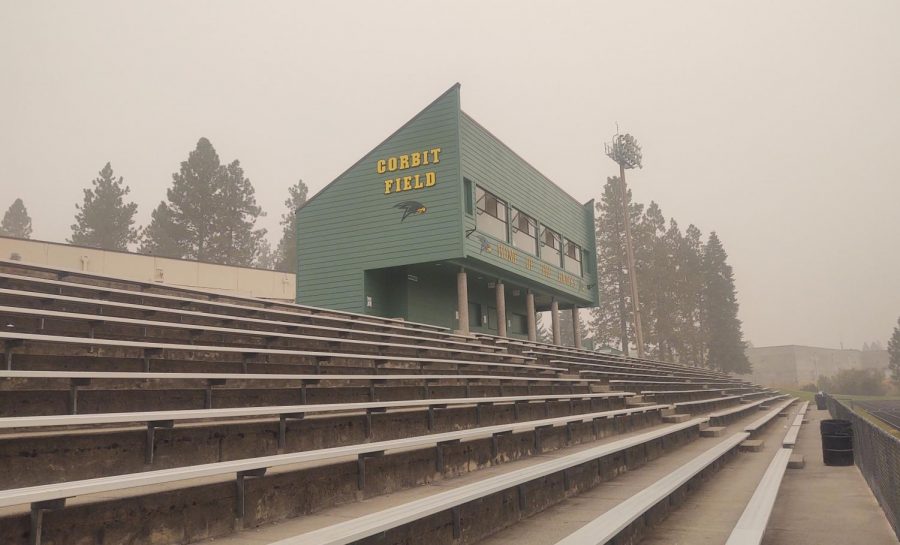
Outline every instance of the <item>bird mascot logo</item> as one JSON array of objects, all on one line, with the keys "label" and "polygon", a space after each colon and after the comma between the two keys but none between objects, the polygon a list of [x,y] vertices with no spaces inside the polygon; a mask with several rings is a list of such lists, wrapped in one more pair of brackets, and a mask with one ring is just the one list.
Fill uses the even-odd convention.
[{"label": "bird mascot logo", "polygon": [[426,206],[419,202],[415,201],[404,201],[394,206],[394,208],[403,209],[403,214],[401,218],[401,223],[408,217],[414,215],[421,215],[425,214],[427,210]]}]

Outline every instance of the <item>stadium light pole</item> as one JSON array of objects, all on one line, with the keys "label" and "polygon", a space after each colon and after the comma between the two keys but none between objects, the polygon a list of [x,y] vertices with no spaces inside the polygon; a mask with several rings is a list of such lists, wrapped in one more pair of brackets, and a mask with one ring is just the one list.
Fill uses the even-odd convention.
[{"label": "stadium light pole", "polygon": [[639,358],[644,358],[644,347],[639,297],[629,214],[627,200],[627,189],[625,175],[625,169],[642,168],[642,154],[640,146],[631,134],[616,134],[611,143],[605,144],[606,155],[620,166],[621,207],[622,206],[626,246],[626,256],[631,288],[636,346]]}]

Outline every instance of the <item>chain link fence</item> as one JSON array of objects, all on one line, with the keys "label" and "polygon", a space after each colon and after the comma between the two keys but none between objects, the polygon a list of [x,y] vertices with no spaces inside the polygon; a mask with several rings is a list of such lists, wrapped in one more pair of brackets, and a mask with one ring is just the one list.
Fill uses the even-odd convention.
[{"label": "chain link fence", "polygon": [[900,440],[855,413],[847,403],[826,395],[827,407],[833,418],[850,421],[853,429],[854,460],[885,513],[899,540],[900,538]]}]

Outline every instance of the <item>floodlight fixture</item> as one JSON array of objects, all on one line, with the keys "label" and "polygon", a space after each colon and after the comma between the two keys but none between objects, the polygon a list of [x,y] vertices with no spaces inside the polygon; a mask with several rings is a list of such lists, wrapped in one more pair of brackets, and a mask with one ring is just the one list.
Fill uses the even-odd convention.
[{"label": "floodlight fixture", "polygon": [[613,138],[613,142],[605,144],[606,155],[618,164],[625,169],[642,168],[642,154],[641,147],[633,136],[629,134],[616,134]]}]

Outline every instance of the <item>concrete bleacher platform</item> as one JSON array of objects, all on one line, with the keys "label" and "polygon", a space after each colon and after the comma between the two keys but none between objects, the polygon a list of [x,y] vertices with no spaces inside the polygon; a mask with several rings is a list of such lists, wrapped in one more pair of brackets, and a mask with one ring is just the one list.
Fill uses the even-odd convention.
[{"label": "concrete bleacher platform", "polygon": [[[434,326],[0,261],[0,339],[4,356],[0,379],[0,541],[3,545],[249,543],[288,545],[342,543],[598,543],[642,538],[701,485],[747,457],[761,460],[774,448],[788,450],[803,439],[802,417],[785,433],[774,424],[795,400],[717,371],[669,362],[643,360],[486,335],[464,336]],[[598,501],[577,527],[565,521],[566,506],[592,498]],[[605,493],[635,479],[647,481],[614,506]],[[761,452],[744,452],[738,447],[748,439],[767,440]],[[778,493],[770,488],[762,501],[770,508]],[[759,520],[744,525],[760,532]]]}]

